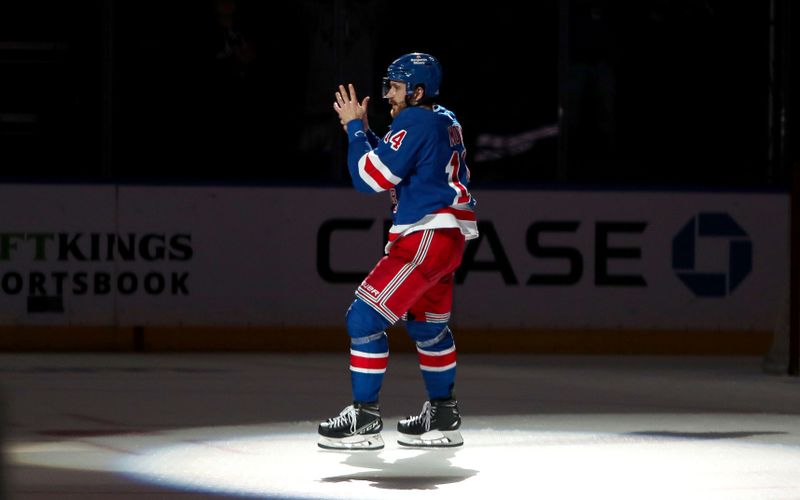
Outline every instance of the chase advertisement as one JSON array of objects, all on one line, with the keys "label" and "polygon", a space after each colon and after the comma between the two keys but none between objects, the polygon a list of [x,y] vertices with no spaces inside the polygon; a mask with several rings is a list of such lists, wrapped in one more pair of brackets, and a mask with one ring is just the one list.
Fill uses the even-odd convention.
[{"label": "chase advertisement", "polygon": [[[381,256],[391,212],[388,195],[363,195],[348,189],[315,189],[224,187],[4,185],[0,189],[0,325],[339,326],[356,287]],[[483,191],[475,189],[480,237],[468,243],[457,277],[452,323],[473,328],[530,328],[770,331],[777,320],[778,306],[788,290],[788,196],[782,193],[585,191]]]}]

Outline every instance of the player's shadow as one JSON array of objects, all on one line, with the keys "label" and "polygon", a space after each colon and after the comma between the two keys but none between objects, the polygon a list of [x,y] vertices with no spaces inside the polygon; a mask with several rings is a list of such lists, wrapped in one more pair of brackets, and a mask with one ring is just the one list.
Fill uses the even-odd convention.
[{"label": "player's shadow", "polygon": [[333,483],[353,481],[365,481],[375,488],[398,490],[435,490],[440,485],[460,482],[475,475],[480,471],[458,467],[452,464],[451,459],[455,457],[457,452],[455,449],[439,449],[435,450],[424,450],[420,453],[390,462],[385,461],[381,453],[363,451],[350,453],[342,464],[367,470],[355,473],[323,478],[319,481]]},{"label": "player's shadow", "polygon": [[713,431],[697,432],[677,431],[655,430],[653,431],[638,431],[626,433],[625,435],[636,436],[642,436],[663,439],[710,440],[735,439],[759,436],[778,435],[787,434],[787,432],[779,431],[739,431],[727,432]]}]

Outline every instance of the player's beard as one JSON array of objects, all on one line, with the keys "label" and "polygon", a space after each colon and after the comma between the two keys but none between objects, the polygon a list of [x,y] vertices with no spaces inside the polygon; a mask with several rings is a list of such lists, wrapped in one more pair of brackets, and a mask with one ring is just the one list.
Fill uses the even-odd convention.
[{"label": "player's beard", "polygon": [[396,118],[396,117],[399,113],[405,106],[401,104],[394,102],[390,102],[390,114],[392,118]]},{"label": "player's beard", "polygon": [[397,115],[404,109],[412,105],[410,98],[406,95],[401,102],[396,102],[392,100],[389,101],[391,107],[390,110],[390,114],[392,118],[396,118]]}]

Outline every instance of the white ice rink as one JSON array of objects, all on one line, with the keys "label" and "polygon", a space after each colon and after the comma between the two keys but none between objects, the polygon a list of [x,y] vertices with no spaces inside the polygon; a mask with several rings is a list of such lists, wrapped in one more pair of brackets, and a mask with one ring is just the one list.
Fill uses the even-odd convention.
[{"label": "white ice rink", "polygon": [[335,414],[350,401],[346,355],[319,354],[219,355],[0,355],[0,374],[5,402],[6,498],[14,500],[52,499],[327,498],[488,498],[587,499],[800,499],[800,379],[762,374],[758,358],[460,355],[457,391],[464,420],[465,447],[441,450],[417,450],[398,447],[393,429],[399,416],[420,411],[424,390],[413,355],[393,354],[382,395],[386,449],[373,452],[332,452],[316,448],[316,421]]}]

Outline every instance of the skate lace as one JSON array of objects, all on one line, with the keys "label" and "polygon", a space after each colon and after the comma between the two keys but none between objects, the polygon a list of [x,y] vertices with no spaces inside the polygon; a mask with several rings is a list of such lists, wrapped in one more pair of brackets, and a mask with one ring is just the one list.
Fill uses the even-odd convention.
[{"label": "skate lace", "polygon": [[426,431],[430,431],[431,419],[431,405],[429,401],[426,401],[424,404],[420,415],[416,416],[410,418],[409,422],[412,426],[418,423],[421,423]]},{"label": "skate lace", "polygon": [[336,428],[345,425],[349,423],[350,427],[350,433],[355,432],[357,419],[356,414],[356,410],[354,405],[349,405],[341,411],[339,416],[328,419],[330,426]]}]

